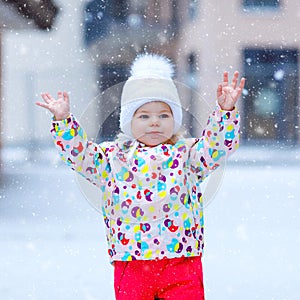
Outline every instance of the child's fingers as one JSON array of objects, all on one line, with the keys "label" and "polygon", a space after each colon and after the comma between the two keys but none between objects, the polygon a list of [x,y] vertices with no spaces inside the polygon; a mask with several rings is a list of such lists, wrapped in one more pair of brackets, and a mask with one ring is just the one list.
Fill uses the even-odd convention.
[{"label": "child's fingers", "polygon": [[246,79],[242,78],[241,82],[238,88],[237,89],[237,99],[240,97],[244,88],[245,80]]},{"label": "child's fingers", "polygon": [[233,77],[231,86],[235,89],[236,88],[238,79],[239,73],[238,71],[235,71]]},{"label": "child's fingers", "polygon": [[50,98],[48,93],[42,93],[41,96],[43,99],[47,104],[51,102],[51,95]]},{"label": "child's fingers", "polygon": [[69,96],[67,92],[63,92],[63,96],[65,101],[68,103],[69,103]]},{"label": "child's fingers", "polygon": [[237,89],[237,97],[238,99],[241,95],[244,88],[246,79],[243,77],[242,76],[241,81],[238,88]]},{"label": "child's fingers", "polygon": [[242,89],[238,88],[236,90],[235,98],[234,96],[235,101],[237,101],[241,95],[242,91]]},{"label": "child's fingers", "polygon": [[58,95],[58,99],[63,98],[63,94],[60,90],[57,94]]},{"label": "child's fingers", "polygon": [[54,99],[55,101],[54,97],[51,97],[53,96],[49,93],[46,93],[47,96],[49,100],[53,101]]},{"label": "child's fingers", "polygon": [[228,85],[228,73],[226,70],[223,74],[223,85]]},{"label": "child's fingers", "polygon": [[222,94],[222,84],[219,84],[217,90],[217,97],[220,97]]},{"label": "child's fingers", "polygon": [[244,88],[246,79],[243,77],[242,76],[239,87],[242,91]]},{"label": "child's fingers", "polygon": [[35,104],[41,107],[48,109],[48,104],[47,104],[40,102],[36,102]]},{"label": "child's fingers", "polygon": [[238,87],[237,89],[236,87],[236,100],[241,96],[245,83],[245,78],[242,78],[240,83]]}]

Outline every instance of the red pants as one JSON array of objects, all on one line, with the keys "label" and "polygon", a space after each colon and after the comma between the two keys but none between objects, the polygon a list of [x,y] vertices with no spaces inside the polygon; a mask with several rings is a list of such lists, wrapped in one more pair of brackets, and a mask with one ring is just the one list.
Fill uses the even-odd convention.
[{"label": "red pants", "polygon": [[170,259],[154,260],[139,260],[127,262],[119,261],[114,261],[114,283],[116,300],[153,300],[157,299],[172,300],[204,300],[204,294],[203,277],[201,257],[186,257]]}]

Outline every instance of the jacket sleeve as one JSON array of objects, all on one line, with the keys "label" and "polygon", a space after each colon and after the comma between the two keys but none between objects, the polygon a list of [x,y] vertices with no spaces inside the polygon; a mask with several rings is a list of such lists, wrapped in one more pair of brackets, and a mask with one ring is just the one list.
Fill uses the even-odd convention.
[{"label": "jacket sleeve", "polygon": [[190,167],[192,172],[197,174],[199,180],[203,180],[214,170],[232,153],[239,147],[240,125],[240,119],[238,111],[235,109],[232,111],[222,111],[218,105],[217,107],[209,117],[206,128],[203,131],[201,139],[196,139],[194,144],[191,148],[190,155]]},{"label": "jacket sleeve", "polygon": [[101,187],[103,181],[107,178],[109,170],[109,166],[105,152],[100,145],[87,140],[87,135],[74,116],[71,114],[69,117],[61,121],[57,121],[53,120],[51,132],[57,149],[63,161],[73,170],[77,172],[94,184]]}]

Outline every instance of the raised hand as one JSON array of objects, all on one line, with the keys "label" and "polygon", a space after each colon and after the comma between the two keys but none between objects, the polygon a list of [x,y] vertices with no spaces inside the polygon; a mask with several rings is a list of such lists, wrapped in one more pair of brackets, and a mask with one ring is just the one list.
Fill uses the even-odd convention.
[{"label": "raised hand", "polygon": [[55,120],[59,121],[64,119],[68,117],[70,113],[70,106],[69,95],[65,92],[58,92],[58,98],[56,99],[52,97],[49,93],[42,93],[41,95],[44,101],[45,102],[36,102],[36,105],[40,106],[47,109],[54,115],[55,119]]},{"label": "raised hand", "polygon": [[245,78],[241,78],[239,86],[238,83],[239,72],[235,70],[231,84],[229,84],[228,79],[228,72],[225,71],[223,75],[223,81],[222,83],[218,85],[217,92],[217,97],[218,103],[223,110],[229,110],[227,111],[233,110],[235,106],[237,101],[241,95],[242,92],[245,84]]}]

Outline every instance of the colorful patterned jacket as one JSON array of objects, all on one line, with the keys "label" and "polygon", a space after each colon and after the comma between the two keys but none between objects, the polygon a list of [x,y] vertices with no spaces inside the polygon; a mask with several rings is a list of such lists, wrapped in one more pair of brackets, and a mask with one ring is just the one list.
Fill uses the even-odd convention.
[{"label": "colorful patterned jacket", "polygon": [[209,118],[207,126],[201,138],[192,138],[179,140],[175,145],[161,144],[155,147],[147,147],[135,141],[117,141],[97,144],[87,140],[86,133],[73,115],[62,121],[53,121],[52,134],[62,159],[73,169],[99,188],[99,200],[101,204],[105,225],[108,244],[108,251],[111,261],[147,260],[187,256],[198,256],[202,253],[204,244],[203,202],[200,184],[209,173],[217,168],[222,160],[237,149],[239,142],[239,116],[236,110],[229,112],[216,109]]}]

